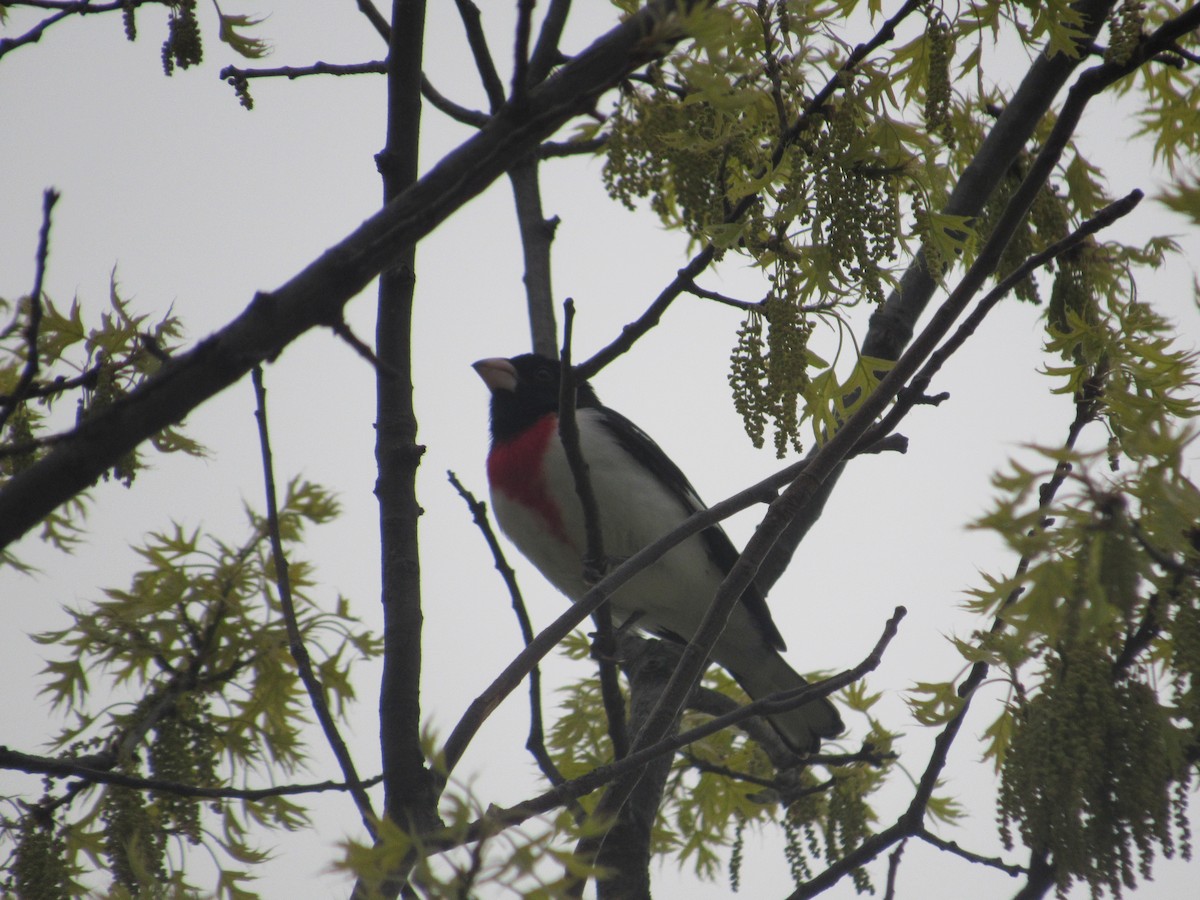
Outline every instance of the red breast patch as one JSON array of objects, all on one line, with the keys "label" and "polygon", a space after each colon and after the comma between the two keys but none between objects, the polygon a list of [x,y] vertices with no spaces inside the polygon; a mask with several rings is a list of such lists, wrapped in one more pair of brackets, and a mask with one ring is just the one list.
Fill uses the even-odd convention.
[{"label": "red breast patch", "polygon": [[547,489],[543,469],[545,453],[551,438],[557,433],[557,415],[550,412],[517,437],[492,447],[487,460],[488,479],[492,489],[502,492],[506,497],[539,515],[556,538],[569,544],[560,508]]}]

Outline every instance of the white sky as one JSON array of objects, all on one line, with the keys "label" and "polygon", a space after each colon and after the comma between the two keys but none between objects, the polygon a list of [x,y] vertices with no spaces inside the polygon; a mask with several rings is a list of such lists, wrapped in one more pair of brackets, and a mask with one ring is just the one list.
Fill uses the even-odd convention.
[{"label": "white sky", "polygon": [[[61,306],[76,295],[94,317],[104,308],[111,268],[139,312],[160,313],[172,304],[194,342],[241,312],[256,290],[275,288],[376,209],[381,191],[372,156],[382,147],[384,86],[379,76],[252,81],[256,109],[248,115],[215,73],[234,58],[215,39],[215,16],[204,6],[206,64],[164,79],[159,58],[165,18],[158,10],[139,13],[140,39],[129,45],[115,15],[67,23],[0,61],[0,296],[14,298],[30,291],[43,188],[59,189],[46,291]],[[989,475],[1025,442],[1059,443],[1072,416],[1068,400],[1048,397],[1035,309],[1007,301],[933,386],[954,396],[938,410],[918,409],[905,424],[910,453],[856,461],[771,601],[793,665],[802,670],[851,666],[867,653],[896,604],[910,612],[871,686],[888,694],[878,713],[906,734],[899,747],[914,776],[924,767],[932,734],[911,722],[896,693],[915,682],[952,679],[963,666],[943,636],[971,627],[957,605],[980,569],[1005,573],[1013,565],[991,537],[962,528],[989,504]],[[450,468],[483,497],[487,394],[468,365],[476,358],[522,352],[529,343],[509,185],[499,182],[420,245],[416,329],[419,438],[428,448],[421,475],[427,717],[444,737],[470,701],[520,647],[520,635],[486,549],[444,475]],[[47,553],[29,539],[17,551],[45,569],[36,579],[0,572],[0,608],[8,625],[0,661],[0,743],[36,753],[49,733],[35,675],[46,652],[24,636],[65,622],[59,606],[95,600],[102,586],[125,586],[136,559],[127,546],[172,519],[235,540],[243,534],[242,502],[262,506],[251,386],[247,380],[191,415],[187,431],[213,450],[208,460],[160,459],[128,489],[98,486],[89,543],[70,559]],[[379,623],[373,464],[373,373],[352,351],[325,332],[298,340],[266,373],[279,481],[298,473],[336,490],[345,506],[341,520],[312,533],[307,549],[330,601],[341,592],[367,622]],[[776,469],[773,454],[751,449],[731,408],[725,378],[739,315],[706,302],[683,297],[651,336],[595,382],[602,397],[648,430],[713,501]],[[581,359],[607,342],[650,301],[686,259],[684,241],[605,199],[597,160],[576,160],[544,166],[545,212],[562,217],[554,250],[555,291],[577,300],[576,353]],[[351,1],[236,2],[226,12],[271,14],[261,30],[277,48],[264,65],[359,61],[383,56],[381,42]],[[511,804],[535,792],[534,765],[524,749],[527,700],[519,691],[486,726],[458,771],[484,803]],[[339,837],[359,834],[349,800],[323,802],[315,833],[281,839],[263,897],[343,896],[345,882],[323,873]],[[998,853],[990,788],[976,761],[989,703],[980,701],[952,755],[949,790],[975,806],[964,828],[941,833],[982,854]],[[900,873],[900,897],[1009,896],[1015,885],[1003,876],[910,844]],[[451,3],[433,3],[425,70],[442,92],[470,107],[484,105]],[[1088,113],[1088,148],[1107,163],[1113,196],[1156,184],[1146,156],[1127,140],[1132,124],[1112,109]],[[1190,343],[1200,332],[1189,290],[1193,274],[1187,268],[1143,284],[1143,297],[1180,322]],[[757,848],[747,845],[746,896],[782,896],[790,890],[786,865],[774,839]],[[375,669],[363,666],[355,678],[363,700],[349,735],[361,772],[376,772]],[[423,162],[428,166],[468,134],[426,107]],[[1114,234],[1181,233],[1186,224],[1147,201]],[[562,598],[521,562],[520,576],[536,625],[560,611]],[[576,10],[565,48],[575,50],[610,25],[610,10],[595,3]],[[1193,881],[1180,865],[1160,865],[1138,898],[1181,897]],[[662,898],[727,896],[727,884],[700,886],[665,871],[655,893]],[[735,261],[701,282],[755,300],[762,292]],[[485,23],[494,27],[496,58],[507,68],[510,4],[485,4]],[[349,306],[350,325],[366,340],[374,334],[371,290]],[[902,776],[879,805],[883,824],[909,797]],[[751,510],[726,525],[739,544],[750,534],[760,513]],[[38,791],[34,777],[0,773],[0,790]],[[330,777],[335,770],[318,739],[312,780]],[[549,686],[584,670],[555,661],[547,666]],[[25,31],[29,16],[12,13],[4,37]],[[847,749],[862,735],[862,722],[850,717]],[[881,859],[871,873],[882,887],[887,863]],[[852,897],[848,882],[825,896]]]}]

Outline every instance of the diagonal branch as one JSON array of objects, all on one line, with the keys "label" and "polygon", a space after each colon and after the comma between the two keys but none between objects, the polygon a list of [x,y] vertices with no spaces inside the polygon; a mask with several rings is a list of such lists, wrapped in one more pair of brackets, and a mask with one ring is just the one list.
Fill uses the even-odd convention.
[{"label": "diagonal branch", "polygon": [[875,428],[864,437],[864,444],[890,433],[925,395],[933,378],[945,363],[975,332],[998,302],[1030,274],[1074,249],[1094,234],[1133,211],[1144,196],[1142,191],[1134,189],[1125,197],[1108,205],[1066,237],[1039,253],[1029,257],[992,289],[976,306],[951,337],[934,352],[920,372],[900,394],[894,406]]},{"label": "diagonal branch", "polygon": [[289,650],[296,663],[298,674],[307,692],[314,713],[336,758],[367,831],[374,839],[376,815],[345,743],[330,712],[323,688],[314,672],[310,656],[299,627],[296,609],[291,590],[288,562],[283,548],[279,525],[278,507],[266,407],[266,394],[261,367],[256,366],[252,372],[256,401],[255,417],[258,424],[267,510],[267,520],[279,598],[289,642]]},{"label": "diagonal branch", "polygon": [[530,58],[528,76],[531,83],[537,83],[545,79],[553,66],[564,60],[559,44],[570,8],[570,0],[551,0],[542,22],[542,27]]},{"label": "diagonal branch", "polygon": [[[495,566],[505,583],[526,647],[532,642],[534,637],[532,626],[514,571],[507,561],[502,548],[488,520],[486,505],[461,484],[454,472],[448,472],[448,478],[468,507],[492,554]],[[554,785],[563,784],[565,779],[553,761],[545,745],[542,709],[540,668],[535,664],[529,673],[530,709],[530,728],[526,746],[549,782]]]},{"label": "diagonal branch", "polygon": [[491,110],[494,114],[505,102],[505,92],[488,45],[481,21],[480,9],[472,0],[455,0],[474,60],[490,105]]},{"label": "diagonal branch", "polygon": [[[578,367],[581,378],[590,378],[615,359],[629,350],[643,335],[656,326],[675,299],[695,284],[695,278],[716,258],[716,248],[709,242],[684,266],[637,320],[624,326],[616,338]],[[857,46],[823,87],[805,105],[795,121],[781,136],[772,153],[773,165],[779,165],[788,147],[797,140],[838,90],[846,84],[845,75],[853,70],[871,53],[894,38],[899,24],[922,5],[921,0],[907,0],[900,10],[885,22],[871,39]],[[744,195],[729,211],[723,220],[727,224],[737,222],[758,200],[759,192]]]},{"label": "diagonal branch", "polygon": [[188,352],[178,354],[136,390],[77,427],[68,438],[0,489],[0,551],[35,527],[48,513],[93,483],[114,461],[163,429],[179,422],[192,410],[245,376],[255,364],[273,358],[307,330],[341,321],[343,307],[383,270],[396,263],[405,249],[423,238],[506,171],[512,161],[532,152],[570,118],[593,107],[597,97],[620,82],[630,72],[665,52],[683,36],[670,22],[677,5],[669,0],[656,0],[602,36],[543,83],[531,87],[519,112],[507,107],[418,180],[277,290],[258,293],[242,314]]},{"label": "diagonal branch", "polygon": [[[664,754],[672,753],[707,736],[756,716],[780,710],[779,701],[772,695],[739,708],[672,737],[637,749],[626,757],[595,769],[526,801],[507,808],[494,808],[484,817],[467,828],[442,835],[428,835],[422,847],[429,852],[440,852],[475,841],[488,834],[494,834],[497,828],[516,825],[557,808],[567,802],[584,796],[631,773],[635,775],[650,761]],[[857,665],[822,681],[810,683],[787,702],[787,708],[808,703],[842,689],[860,680],[880,665],[884,652],[897,633],[899,624],[905,614],[904,607],[898,607],[885,625],[881,635],[868,655]]]}]

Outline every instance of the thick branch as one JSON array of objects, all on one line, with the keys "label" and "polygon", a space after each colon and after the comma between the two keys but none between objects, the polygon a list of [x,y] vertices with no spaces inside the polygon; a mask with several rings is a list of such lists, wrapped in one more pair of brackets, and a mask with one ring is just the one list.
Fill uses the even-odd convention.
[{"label": "thick branch", "polygon": [[366,222],[274,292],[258,294],[241,315],[187,353],[179,354],[136,390],[80,425],[68,439],[0,489],[0,550],[31,530],[52,510],[92,484],[115,461],[164,428],[180,422],[193,409],[244,376],[254,365],[273,358],[309,329],[341,321],[343,307],[379,273],[399,260],[401,253],[430,232],[576,114],[591,108],[597,97],[638,66],[666,51],[681,36],[664,25],[676,6],[667,0],[658,0],[607,33],[544,82],[531,88],[519,113],[507,108]]},{"label": "thick branch", "polygon": [[[1083,56],[1072,57],[1065,53],[1043,54],[1033,64],[957,182],[942,212],[950,215],[973,216],[978,214],[1031,137],[1070,75],[1083,60]],[[873,315],[862,349],[863,355],[883,359],[896,359],[913,335],[916,322],[932,296],[937,284],[928,271],[924,255],[920,253],[902,277],[897,288]],[[1113,0],[1084,0],[1075,6],[1083,19],[1082,31],[1093,39],[1103,25]]]}]

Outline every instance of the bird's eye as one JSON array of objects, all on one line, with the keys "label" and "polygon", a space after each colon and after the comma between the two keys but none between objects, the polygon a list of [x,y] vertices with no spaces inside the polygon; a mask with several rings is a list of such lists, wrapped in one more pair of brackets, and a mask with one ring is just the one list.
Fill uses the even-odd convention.
[{"label": "bird's eye", "polygon": [[544,368],[536,370],[534,376],[536,381],[543,384],[550,383],[553,379],[553,373],[547,369]]}]

